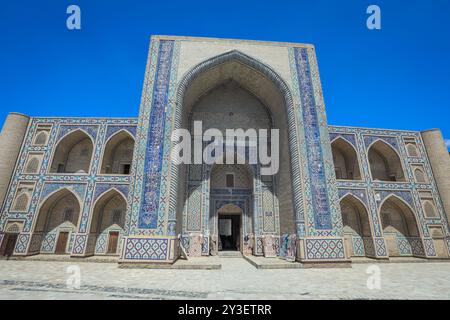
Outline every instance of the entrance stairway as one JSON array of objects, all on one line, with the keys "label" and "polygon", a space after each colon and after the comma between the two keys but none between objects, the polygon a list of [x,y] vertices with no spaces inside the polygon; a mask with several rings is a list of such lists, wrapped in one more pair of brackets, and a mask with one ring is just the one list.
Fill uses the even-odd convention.
[{"label": "entrance stairway", "polygon": [[219,257],[224,258],[242,258],[243,256],[241,252],[239,251],[219,251]]}]

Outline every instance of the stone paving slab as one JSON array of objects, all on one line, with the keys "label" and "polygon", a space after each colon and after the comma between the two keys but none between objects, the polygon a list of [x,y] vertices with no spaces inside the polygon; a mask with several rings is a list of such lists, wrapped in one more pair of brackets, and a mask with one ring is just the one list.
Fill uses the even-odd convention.
[{"label": "stone paving slab", "polygon": [[[257,269],[243,258],[225,259],[219,260],[223,268],[216,270],[188,270],[120,269],[117,264],[107,263],[102,264],[86,262],[82,263],[47,261],[12,260],[8,261],[0,260],[0,299],[224,299],[446,299],[450,299],[450,263],[397,263],[375,264],[353,264],[351,268],[329,269],[293,269],[277,270]],[[80,289],[72,289],[66,285],[73,275],[73,268],[80,270]],[[380,289],[369,289],[367,284],[374,272],[380,275]]]},{"label": "stone paving slab", "polygon": [[41,254],[37,255],[22,257],[11,257],[10,260],[17,260],[40,261],[45,261],[74,262],[76,263],[81,262],[112,263],[117,264],[119,259],[118,256],[102,256],[80,257],[72,257],[69,255],[42,254]]},{"label": "stone paving slab", "polygon": [[143,264],[135,263],[123,263],[119,264],[119,268],[134,269],[172,269],[195,270],[216,270],[221,269],[221,260],[217,257],[193,257],[195,258],[183,259],[179,259],[173,263],[161,263],[157,264],[141,263]]},{"label": "stone paving slab", "polygon": [[244,258],[257,269],[299,269],[303,267],[301,263],[295,262],[291,262],[278,258],[267,258],[250,255],[245,255]]}]

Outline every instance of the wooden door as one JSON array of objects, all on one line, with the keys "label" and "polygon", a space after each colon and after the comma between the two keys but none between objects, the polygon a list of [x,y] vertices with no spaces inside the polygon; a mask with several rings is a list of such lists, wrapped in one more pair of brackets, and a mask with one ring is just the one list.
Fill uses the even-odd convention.
[{"label": "wooden door", "polygon": [[69,233],[67,232],[60,232],[59,235],[57,242],[55,253],[58,254],[65,254],[68,240],[68,237]]},{"label": "wooden door", "polygon": [[14,234],[8,233],[4,235],[3,246],[1,254],[4,256],[8,257],[12,256],[15,248],[16,243],[18,236],[18,234]]},{"label": "wooden door", "polygon": [[109,237],[108,248],[107,253],[110,254],[114,254],[117,252],[117,248],[118,242],[119,232],[110,232]]}]

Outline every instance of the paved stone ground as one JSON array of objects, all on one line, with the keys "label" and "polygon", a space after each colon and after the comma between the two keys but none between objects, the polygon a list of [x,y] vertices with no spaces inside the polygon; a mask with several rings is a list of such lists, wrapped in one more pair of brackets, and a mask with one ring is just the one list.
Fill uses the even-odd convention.
[{"label": "paved stone ground", "polygon": [[[76,264],[68,262],[32,261],[10,261],[0,260],[0,299],[450,299],[450,263],[403,263],[353,264],[352,268],[332,269],[308,269],[258,270],[243,258],[221,258],[222,270],[161,270],[139,269],[119,269],[117,264],[84,262]],[[381,290],[368,290],[367,285],[367,267],[376,265],[381,270]],[[81,273],[81,286],[78,290],[67,289],[66,282],[69,276],[67,268],[74,265],[79,266]]]}]

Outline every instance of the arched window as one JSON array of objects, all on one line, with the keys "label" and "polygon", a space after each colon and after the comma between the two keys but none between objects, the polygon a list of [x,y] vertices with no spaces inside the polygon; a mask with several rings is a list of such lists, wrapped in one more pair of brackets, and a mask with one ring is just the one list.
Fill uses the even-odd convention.
[{"label": "arched window", "polygon": [[425,216],[430,218],[434,218],[438,216],[434,205],[429,201],[426,201],[424,204],[424,206]]},{"label": "arched window", "polygon": [[91,161],[93,150],[93,144],[91,139],[83,130],[75,130],[61,140],[56,147],[50,171],[52,173],[88,173],[90,168]]},{"label": "arched window", "polygon": [[368,151],[368,155],[369,163],[373,180],[386,181],[405,181],[405,177],[402,166],[401,161],[398,155],[392,147],[388,144],[383,141],[379,140],[372,144]]},{"label": "arched window", "polygon": [[332,142],[332,150],[335,169],[337,179],[356,180],[360,180],[361,178],[358,160],[356,151],[351,144],[342,138],[339,138]]},{"label": "arched window", "polygon": [[426,183],[427,181],[424,172],[420,169],[418,168],[414,170],[414,174],[416,182],[421,183]]},{"label": "arched window", "polygon": [[8,233],[20,233],[20,228],[18,224],[16,223],[14,223],[9,226],[8,227],[6,231]]},{"label": "arched window", "polygon": [[134,139],[126,130],[122,130],[110,138],[105,147],[101,169],[101,174],[121,174],[126,175],[130,174],[131,164],[133,159],[134,143]]},{"label": "arched window", "polygon": [[411,143],[410,143],[405,147],[407,147],[407,151],[409,156],[413,157],[417,157],[418,156],[418,152],[417,149],[415,145]]},{"label": "arched window", "polygon": [[28,208],[29,196],[25,193],[21,193],[23,194],[18,195],[14,204],[13,210],[16,211],[23,212],[27,210]]},{"label": "arched window", "polygon": [[28,162],[26,167],[25,172],[26,173],[32,174],[33,173],[37,173],[39,168],[39,159],[35,157],[31,157]]},{"label": "arched window", "polygon": [[41,131],[36,135],[34,144],[37,145],[45,145],[47,142],[47,136],[48,138],[47,132],[43,131]]}]

